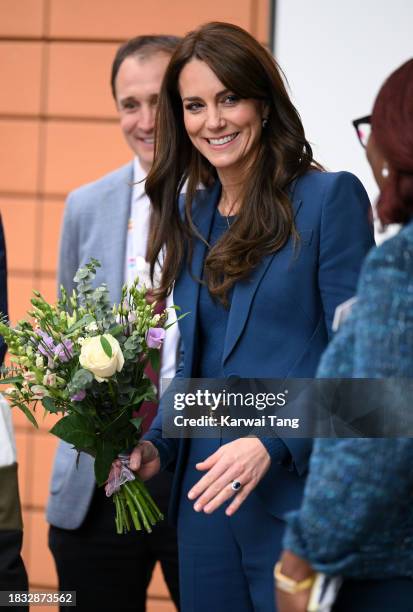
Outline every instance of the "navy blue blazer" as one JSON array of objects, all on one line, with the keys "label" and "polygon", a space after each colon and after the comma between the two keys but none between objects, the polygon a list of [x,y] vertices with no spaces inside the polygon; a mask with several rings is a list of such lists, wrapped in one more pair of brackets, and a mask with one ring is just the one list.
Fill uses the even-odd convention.
[{"label": "navy blue blazer", "polygon": [[[222,370],[225,377],[258,378],[308,378],[314,376],[321,355],[329,340],[332,321],[336,306],[355,294],[361,263],[374,242],[369,216],[370,204],[364,188],[356,177],[347,172],[333,173],[311,171],[296,181],[291,195],[296,227],[301,238],[297,250],[291,238],[279,252],[266,256],[247,279],[236,283],[233,292],[224,345]],[[309,439],[282,439],[291,454],[291,469],[274,462],[256,490],[270,512],[281,519],[286,511],[299,507],[312,444]],[[193,277],[201,277],[207,246],[198,238],[194,244],[192,274],[185,265],[175,283],[174,302],[188,315],[179,322],[182,341],[182,358],[176,376],[186,378],[193,377],[198,347],[197,316],[200,285]],[[162,467],[174,467],[175,475],[171,498],[170,519],[176,521],[182,477],[189,447],[188,439],[162,438],[162,410],[167,400],[168,390],[160,404],[157,417],[145,437],[157,446]],[[193,219],[202,236],[208,237],[215,210],[220,198],[221,185],[218,181],[212,188],[200,193],[193,207]]]},{"label": "navy blue blazer", "polygon": [[[7,269],[6,248],[2,221],[0,215],[0,316],[4,315],[8,316],[7,287]],[[7,348],[2,337],[0,335],[0,365],[2,364]]]}]

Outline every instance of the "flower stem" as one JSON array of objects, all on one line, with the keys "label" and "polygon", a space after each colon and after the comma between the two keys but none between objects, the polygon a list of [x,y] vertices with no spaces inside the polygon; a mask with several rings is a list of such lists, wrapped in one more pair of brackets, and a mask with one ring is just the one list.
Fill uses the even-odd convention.
[{"label": "flower stem", "polygon": [[117,534],[121,534],[130,531],[132,524],[136,530],[141,531],[142,527],[150,534],[153,526],[164,517],[147,490],[145,485],[139,478],[123,484],[118,492],[113,495],[113,498],[116,512],[115,521]]}]

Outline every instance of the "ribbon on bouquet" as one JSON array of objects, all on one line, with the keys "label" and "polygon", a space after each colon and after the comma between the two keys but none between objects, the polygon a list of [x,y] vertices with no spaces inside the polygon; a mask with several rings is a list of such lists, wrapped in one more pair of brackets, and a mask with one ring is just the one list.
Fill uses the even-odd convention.
[{"label": "ribbon on bouquet", "polygon": [[129,467],[129,455],[119,455],[117,459],[112,464],[108,479],[105,486],[105,492],[107,497],[111,497],[115,493],[119,491],[121,486],[127,482],[135,480],[135,476]]}]

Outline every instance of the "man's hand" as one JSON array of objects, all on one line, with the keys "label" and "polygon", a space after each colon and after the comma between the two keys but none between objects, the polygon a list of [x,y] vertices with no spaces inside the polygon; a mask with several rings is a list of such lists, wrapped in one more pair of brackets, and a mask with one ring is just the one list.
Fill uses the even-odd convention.
[{"label": "man's hand", "polygon": [[[207,513],[212,513],[227,500],[234,496],[233,500],[226,510],[227,517],[233,515],[245,500],[249,494],[257,485],[270,467],[271,460],[267,450],[258,438],[242,438],[223,445],[204,461],[197,464],[196,468],[202,471],[209,470],[188,493],[189,500],[196,500],[193,508],[197,511],[203,511]],[[241,487],[235,496],[231,485],[233,481],[238,481]]]},{"label": "man's hand", "polygon": [[129,464],[130,469],[137,472],[140,478],[144,481],[148,480],[158,473],[160,470],[160,462],[158,450],[156,448],[150,441],[141,441],[134,449],[131,454]]}]

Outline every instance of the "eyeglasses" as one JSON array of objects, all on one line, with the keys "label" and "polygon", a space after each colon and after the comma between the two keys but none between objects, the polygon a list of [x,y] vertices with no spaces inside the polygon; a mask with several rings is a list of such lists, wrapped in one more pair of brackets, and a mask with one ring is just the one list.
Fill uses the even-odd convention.
[{"label": "eyeglasses", "polygon": [[366,148],[370,135],[371,131],[371,115],[351,121],[356,131],[359,141],[363,148]]}]

